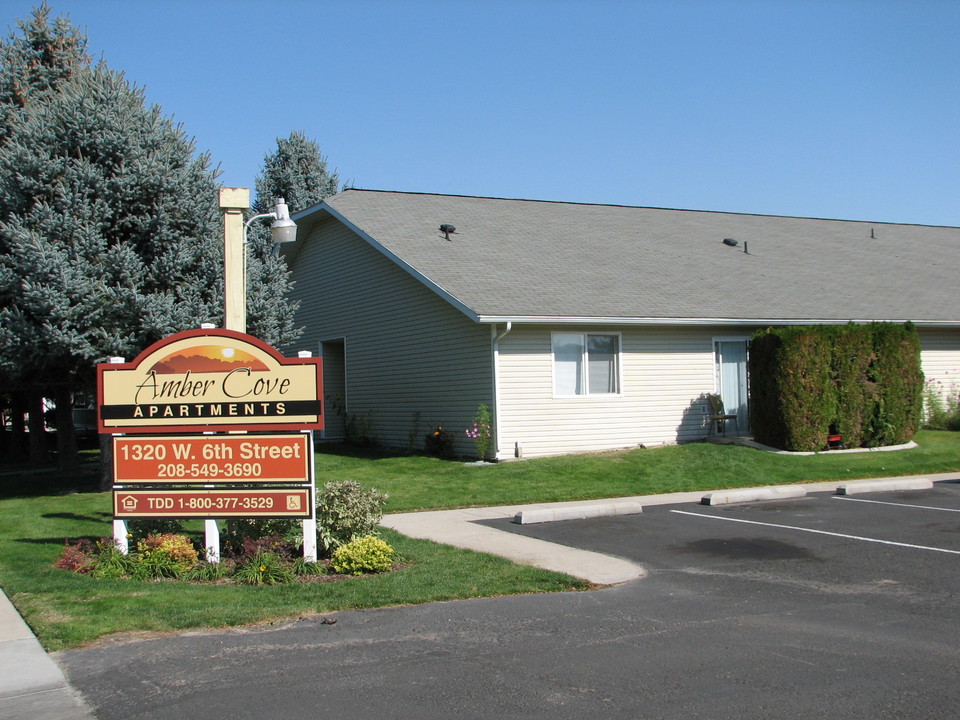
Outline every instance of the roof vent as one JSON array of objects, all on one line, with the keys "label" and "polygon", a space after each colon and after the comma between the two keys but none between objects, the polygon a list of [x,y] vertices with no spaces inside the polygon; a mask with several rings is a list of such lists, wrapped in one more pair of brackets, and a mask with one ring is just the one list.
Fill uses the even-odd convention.
[{"label": "roof vent", "polygon": [[455,225],[445,223],[440,225],[440,230],[444,235],[445,239],[449,241],[450,239],[449,235],[456,232]]},{"label": "roof vent", "polygon": [[737,246],[739,242],[735,239],[731,238],[724,238],[722,242],[726,245],[733,247]]}]

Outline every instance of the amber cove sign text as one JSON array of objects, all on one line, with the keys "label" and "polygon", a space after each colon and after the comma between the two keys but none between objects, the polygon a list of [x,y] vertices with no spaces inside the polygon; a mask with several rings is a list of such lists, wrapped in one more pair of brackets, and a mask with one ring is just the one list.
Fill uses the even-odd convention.
[{"label": "amber cove sign text", "polygon": [[317,358],[286,358],[258,339],[235,331],[211,329],[187,331],[170,336],[151,346],[130,363],[102,364],[98,366],[98,390],[99,428],[101,433],[135,433],[182,432],[201,430],[284,430],[321,429],[323,425],[321,397],[321,360]]}]

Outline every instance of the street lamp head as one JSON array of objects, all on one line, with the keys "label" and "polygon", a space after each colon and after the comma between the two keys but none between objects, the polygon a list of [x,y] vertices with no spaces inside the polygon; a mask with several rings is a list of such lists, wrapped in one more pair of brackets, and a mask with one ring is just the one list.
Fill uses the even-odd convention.
[{"label": "street lamp head", "polygon": [[288,207],[283,198],[276,198],[274,211],[255,215],[249,218],[244,225],[244,241],[246,245],[247,231],[255,220],[267,218],[275,218],[271,225],[271,232],[275,253],[278,248],[279,244],[292,242],[296,240],[296,224],[291,220]]},{"label": "street lamp head", "polygon": [[296,225],[290,218],[289,209],[283,198],[276,198],[275,210],[273,214],[276,218],[271,224],[271,231],[273,242],[279,244],[293,242],[296,240]]}]

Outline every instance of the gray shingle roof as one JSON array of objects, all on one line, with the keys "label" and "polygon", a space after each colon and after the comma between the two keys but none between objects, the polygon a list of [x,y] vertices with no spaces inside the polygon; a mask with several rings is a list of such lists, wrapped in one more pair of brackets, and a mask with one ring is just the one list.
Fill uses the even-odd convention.
[{"label": "gray shingle roof", "polygon": [[[941,227],[663,209],[358,190],[348,190],[299,215],[304,218],[330,209],[428,284],[481,320],[539,318],[573,319],[588,318],[701,320],[796,321],[902,320],[960,323],[960,306],[954,285],[960,262],[960,228]],[[438,229],[442,222],[457,226],[449,242]],[[737,239],[737,247],[725,245],[723,238]]]}]

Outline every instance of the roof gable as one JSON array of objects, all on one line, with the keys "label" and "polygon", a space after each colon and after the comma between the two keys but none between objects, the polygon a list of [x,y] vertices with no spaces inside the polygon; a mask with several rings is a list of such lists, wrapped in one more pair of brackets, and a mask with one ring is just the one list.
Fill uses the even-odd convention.
[{"label": "roof gable", "polygon": [[[864,320],[960,322],[960,304],[951,288],[960,260],[960,229],[954,228],[680,210],[357,190],[347,190],[296,216],[298,221],[319,213],[332,213],[433,289],[480,321],[550,319],[554,320],[818,322]],[[438,227],[445,222],[457,227],[447,240]],[[736,239],[736,247],[723,243],[724,238]]]}]

